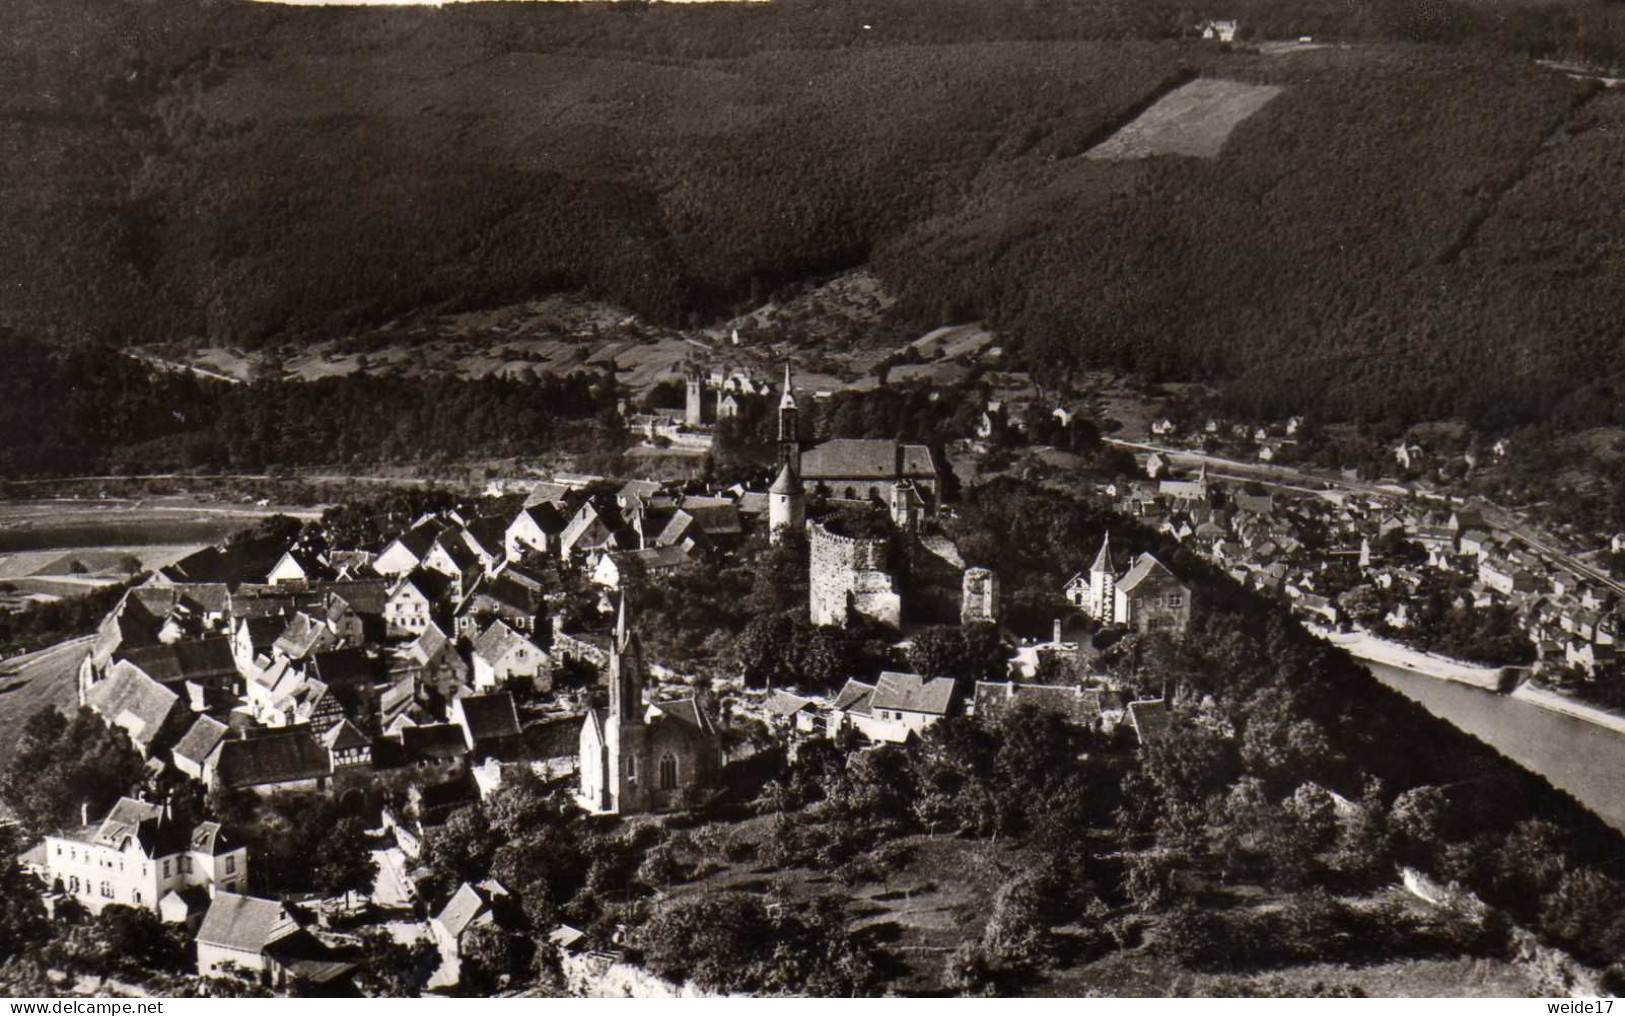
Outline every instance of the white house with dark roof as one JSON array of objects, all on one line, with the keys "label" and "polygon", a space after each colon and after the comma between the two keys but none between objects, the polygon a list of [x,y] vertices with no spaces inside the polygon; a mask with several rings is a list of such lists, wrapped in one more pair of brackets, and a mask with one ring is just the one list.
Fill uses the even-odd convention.
[{"label": "white house with dark roof", "polygon": [[153,679],[127,661],[121,661],[110,668],[106,678],[89,689],[84,698],[84,704],[100,716],[106,724],[124,729],[138,752],[146,759],[169,737],[178,737],[185,731],[173,729],[177,722],[189,712],[178,695]]},{"label": "white house with dark roof", "polygon": [[956,703],[956,683],[952,678],[940,677],[927,679],[917,674],[886,671],[880,674],[876,682],[870,704],[870,718],[868,723],[860,726],[872,739],[900,743],[923,732],[950,714]]},{"label": "white house with dark roof", "polygon": [[285,987],[292,979],[317,984],[328,984],[348,974],[355,965],[337,957],[332,950],[300,926],[283,903],[226,891],[216,893],[195,935],[198,975],[205,977],[247,976],[273,988]]},{"label": "white house with dark roof", "polygon": [[553,503],[545,501],[534,505],[528,505],[517,512],[507,527],[504,537],[506,557],[511,562],[520,560],[528,550],[544,554],[556,553],[558,546],[558,539],[568,524],[568,520]]},{"label": "white house with dark roof", "polygon": [[229,727],[207,715],[199,715],[171,752],[172,761],[177,771],[195,780],[203,780],[203,767],[214,750],[229,734]]},{"label": "white house with dark roof", "polygon": [[465,935],[473,929],[498,925],[498,908],[511,897],[505,887],[495,879],[486,879],[476,883],[462,883],[440,911],[429,920],[429,928],[442,956],[442,967],[435,979],[436,983],[450,985],[459,982],[461,956]]},{"label": "white house with dark roof", "polygon": [[550,691],[552,684],[552,668],[550,655],[534,643],[527,635],[512,628],[504,620],[494,620],[475,641],[473,647],[473,686],[477,693],[493,691],[519,678],[533,681],[539,691]]},{"label": "white house with dark roof", "polygon": [[514,746],[522,734],[522,726],[513,697],[509,692],[495,694],[464,696],[453,700],[449,710],[449,721],[461,729],[469,752],[487,755],[502,752]]},{"label": "white house with dark roof", "polygon": [[119,800],[101,822],[70,833],[45,837],[37,864],[46,887],[73,897],[94,913],[113,903],[157,912],[167,895],[195,887],[230,889],[247,884],[248,851],[223,832],[220,823],[208,821],[185,825],[169,818],[164,807],[126,797]]}]

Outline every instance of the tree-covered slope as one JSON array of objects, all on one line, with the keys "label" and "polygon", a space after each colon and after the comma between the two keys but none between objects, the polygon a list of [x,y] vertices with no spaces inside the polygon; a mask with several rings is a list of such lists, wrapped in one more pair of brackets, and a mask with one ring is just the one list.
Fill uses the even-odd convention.
[{"label": "tree-covered slope", "polygon": [[[892,324],[909,329],[983,316],[1034,366],[1120,365],[1163,376],[1220,379],[1241,411],[1416,419],[1456,413],[1491,427],[1560,415],[1573,425],[1620,421],[1606,382],[1625,371],[1613,324],[1625,299],[1613,260],[1625,223],[1612,209],[1625,168],[1609,140],[1620,97],[1529,63],[1528,56],[1605,57],[1622,20],[1601,6],[1482,8],[1464,3],[1242,4],[1243,24],[1271,37],[1313,33],[1340,45],[1280,53],[1224,52],[1188,38],[1191,16],[1173,4],[1111,0],[778,0],[770,5],[497,5],[398,10],[290,8],[232,2],[27,0],[0,9],[0,283],[0,321],[29,336],[137,341],[194,337],[230,343],[301,342],[431,308],[485,306],[576,288],[668,323],[704,322],[751,305],[783,282],[870,262],[899,301]],[[1081,155],[1171,86],[1196,75],[1279,85],[1284,91],[1236,129],[1218,157],[1106,162]]]}]

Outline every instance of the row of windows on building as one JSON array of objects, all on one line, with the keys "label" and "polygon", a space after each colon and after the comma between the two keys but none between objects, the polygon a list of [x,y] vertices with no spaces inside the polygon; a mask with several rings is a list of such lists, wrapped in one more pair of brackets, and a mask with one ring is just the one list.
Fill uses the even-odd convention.
[{"label": "row of windows on building", "polygon": [[[162,863],[162,877],[167,879],[174,874],[191,874],[194,870],[192,857],[188,855],[180,855],[172,861],[166,858]],[[114,862],[104,855],[94,859],[88,849],[84,855],[87,862],[94,860],[102,867],[110,869],[114,868]],[[235,873],[235,856],[228,855],[225,860],[225,869],[227,874]],[[67,850],[69,862],[78,862],[78,850],[71,847]],[[122,872],[125,868],[123,859],[119,858],[117,862],[117,869]],[[59,858],[63,853],[63,848],[59,843],[54,850]],[[145,876],[148,870],[144,863],[140,873]]]},{"label": "row of windows on building", "polygon": [[[678,764],[674,754],[666,753],[661,759],[659,765],[659,789],[668,790],[676,789],[678,785]],[[626,773],[629,782],[635,784],[637,779],[636,766],[636,757],[628,756],[626,760]]]}]

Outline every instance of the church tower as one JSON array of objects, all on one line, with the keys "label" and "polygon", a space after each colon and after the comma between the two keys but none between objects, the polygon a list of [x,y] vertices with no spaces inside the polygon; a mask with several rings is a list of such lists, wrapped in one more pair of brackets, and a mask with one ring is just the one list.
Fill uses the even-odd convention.
[{"label": "church tower", "polygon": [[779,408],[778,433],[781,466],[786,467],[790,470],[792,482],[799,486],[801,469],[798,412],[795,400],[790,365],[788,360],[785,365],[784,377]]},{"label": "church tower", "polygon": [[624,814],[648,810],[647,789],[654,774],[646,772],[648,730],[644,700],[644,664],[640,640],[630,628],[628,604],[623,593],[618,613],[606,670],[609,695],[609,706],[604,724],[603,784],[606,798],[603,809]]},{"label": "church tower", "polygon": [[692,368],[685,372],[685,424],[690,427],[701,427],[703,420],[703,390],[704,380],[701,371],[697,368]]},{"label": "church tower", "polygon": [[1109,543],[1109,531],[1105,536],[1089,573],[1089,595],[1085,611],[1102,623],[1109,624],[1115,622],[1116,592],[1116,569]]},{"label": "church tower", "polygon": [[769,525],[770,543],[779,544],[787,531],[800,530],[805,525],[805,494],[801,484],[794,478],[789,463],[781,466],[778,476],[769,491]]}]

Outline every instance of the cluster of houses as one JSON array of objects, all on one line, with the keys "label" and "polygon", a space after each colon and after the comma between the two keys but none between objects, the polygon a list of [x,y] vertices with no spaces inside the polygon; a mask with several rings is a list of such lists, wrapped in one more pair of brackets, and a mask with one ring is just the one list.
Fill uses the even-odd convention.
[{"label": "cluster of houses", "polygon": [[[1146,460],[1147,479],[1120,479],[1102,490],[1118,509],[1174,537],[1246,586],[1284,598],[1305,619],[1328,628],[1380,627],[1401,637],[1418,623],[1418,604],[1433,597],[1456,611],[1506,607],[1532,643],[1540,666],[1578,667],[1593,674],[1615,662],[1620,622],[1613,589],[1528,546],[1516,535],[1490,526],[1479,514],[1449,500],[1352,493],[1256,492],[1239,483],[1211,483],[1204,468],[1193,476],[1178,477],[1155,452]],[[1101,593],[1102,581],[1082,575],[1068,589],[1068,597],[1081,606]],[[1380,603],[1380,617],[1370,617],[1370,604]]]}]

